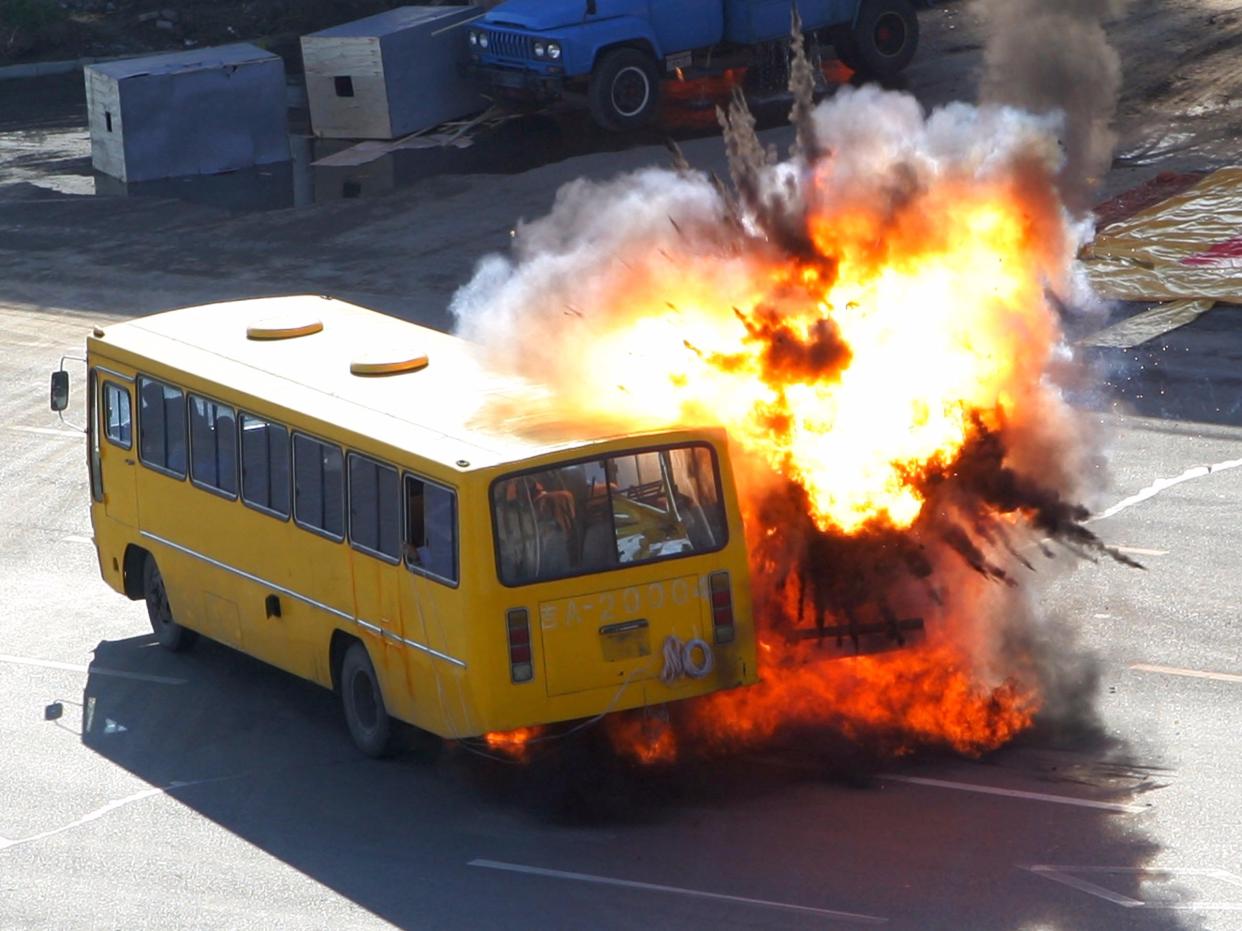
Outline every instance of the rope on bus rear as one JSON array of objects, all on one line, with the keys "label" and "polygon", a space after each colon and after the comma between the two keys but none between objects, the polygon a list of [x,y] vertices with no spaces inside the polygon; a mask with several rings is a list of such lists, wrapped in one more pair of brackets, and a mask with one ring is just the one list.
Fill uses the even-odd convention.
[{"label": "rope on bus rear", "polygon": [[[702,638],[694,637],[684,642],[671,633],[664,640],[663,648],[664,666],[660,674],[661,681],[666,685],[670,685],[683,675],[696,679],[702,678],[711,673],[714,667],[714,658],[711,648]],[[696,660],[696,651],[702,654],[702,661]]]}]

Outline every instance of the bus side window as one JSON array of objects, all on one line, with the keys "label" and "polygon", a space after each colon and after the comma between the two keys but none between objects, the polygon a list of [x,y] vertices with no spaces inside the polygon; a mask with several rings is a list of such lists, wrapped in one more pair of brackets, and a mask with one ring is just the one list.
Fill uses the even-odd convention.
[{"label": "bus side window", "polygon": [[408,566],[452,583],[458,582],[457,547],[457,510],[455,493],[447,488],[430,483],[411,475],[405,475],[406,522],[405,555]]},{"label": "bus side window", "polygon": [[356,546],[374,554],[385,556],[396,562],[400,557],[400,514],[398,474],[396,469],[350,452],[348,459],[349,476],[350,539]]},{"label": "bus side window", "polygon": [[138,381],[139,405],[139,454],[143,463],[181,478],[186,476],[186,422],[184,396],[181,390],[146,377],[140,377]]},{"label": "bus side window", "polygon": [[295,433],[293,441],[294,473],[294,516],[299,525],[324,534],[338,541],[344,538],[344,512],[343,455],[340,448]]},{"label": "bus side window", "polygon": [[130,395],[127,390],[114,383],[105,381],[103,396],[105,434],[111,443],[127,450],[132,447],[132,432]]},{"label": "bus side window", "polygon": [[189,402],[191,476],[194,481],[232,497],[236,495],[237,487],[236,464],[237,438],[235,413],[232,408],[191,394]]},{"label": "bus side window", "polygon": [[242,499],[249,505],[286,520],[290,513],[290,452],[288,430],[283,426],[244,413],[240,415]]}]

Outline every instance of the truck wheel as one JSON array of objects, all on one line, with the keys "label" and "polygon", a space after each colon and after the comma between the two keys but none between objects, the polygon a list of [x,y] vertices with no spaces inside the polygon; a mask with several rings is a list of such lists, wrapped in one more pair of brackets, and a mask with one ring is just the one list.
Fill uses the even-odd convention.
[{"label": "truck wheel", "polygon": [[151,625],[159,645],[173,652],[180,652],[190,649],[197,640],[197,633],[181,626],[175,622],[168,599],[166,588],[154,557],[148,553],[144,560],[142,576],[144,597]]},{"label": "truck wheel", "polygon": [[588,89],[588,96],[591,113],[596,122],[607,129],[616,131],[638,128],[652,121],[659,103],[661,83],[658,65],[649,54],[635,48],[619,48],[604,53],[593,70]]},{"label": "truck wheel", "polygon": [[910,0],[865,0],[860,10],[857,23],[850,33],[848,41],[836,45],[840,60],[867,76],[886,79],[894,77],[910,63],[917,48],[919,36],[918,19]]},{"label": "truck wheel", "polygon": [[857,72],[861,69],[857,44],[851,30],[842,28],[831,33],[831,43],[838,59],[851,70]]},{"label": "truck wheel", "polygon": [[391,756],[397,749],[397,723],[387,714],[377,678],[365,646],[356,641],[348,649],[342,662],[340,688],[345,717],[353,741],[362,752],[373,759]]}]

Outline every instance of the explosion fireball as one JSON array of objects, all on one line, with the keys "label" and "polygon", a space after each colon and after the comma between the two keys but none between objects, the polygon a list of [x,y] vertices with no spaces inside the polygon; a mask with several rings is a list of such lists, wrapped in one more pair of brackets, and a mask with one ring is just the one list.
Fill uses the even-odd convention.
[{"label": "explosion fireball", "polygon": [[[578,180],[561,189],[549,217],[518,227],[512,259],[490,256],[453,302],[460,332],[557,390],[563,404],[584,421],[617,420],[635,430],[689,422],[727,427],[742,497],[761,650],[761,684],[674,707],[672,726],[652,728],[621,719],[607,724],[615,746],[642,762],[669,760],[688,745],[701,753],[748,746],[825,727],[895,754],[931,744],[974,755],[1000,745],[1030,725],[1052,679],[1040,623],[1019,580],[1057,543],[1082,556],[1117,555],[1082,526],[1088,512],[1076,503],[1091,452],[1090,427],[1065,399],[1066,383],[1079,373],[1062,336],[1057,306],[1075,295],[1074,256],[1089,228],[1073,222],[1058,193],[1058,121],[999,106],[951,105],[927,115],[909,95],[847,87],[814,109],[803,92],[792,114],[798,140],[786,161],[763,149],[740,97],[722,116],[733,188],[680,162],[675,170],[647,170],[602,184]],[[926,641],[892,653],[823,661],[808,630],[850,631],[912,617],[925,620]],[[489,739],[492,746],[524,745],[529,735]]]}]

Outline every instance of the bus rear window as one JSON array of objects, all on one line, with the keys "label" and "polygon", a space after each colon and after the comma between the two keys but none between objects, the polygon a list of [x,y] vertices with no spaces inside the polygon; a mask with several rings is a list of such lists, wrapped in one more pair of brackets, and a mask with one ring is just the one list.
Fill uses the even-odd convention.
[{"label": "bus rear window", "polygon": [[492,505],[501,582],[511,585],[584,574],[720,549],[727,541],[727,530],[714,451],[707,445],[697,444],[615,455],[502,477],[492,485]]}]

